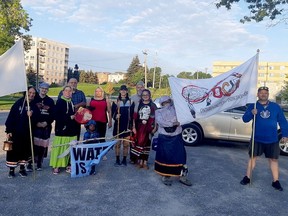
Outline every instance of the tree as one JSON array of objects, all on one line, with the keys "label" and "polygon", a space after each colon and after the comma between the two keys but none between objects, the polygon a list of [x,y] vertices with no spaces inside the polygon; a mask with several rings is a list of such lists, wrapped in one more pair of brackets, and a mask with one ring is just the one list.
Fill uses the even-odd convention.
[{"label": "tree", "polygon": [[200,71],[196,71],[193,75],[193,79],[202,79],[211,78],[212,77],[211,74],[205,73]]},{"label": "tree", "polygon": [[32,20],[27,13],[23,8],[19,0],[2,0],[0,3],[0,29],[1,27],[0,36],[0,56],[6,51],[13,46],[15,42],[14,42],[16,38],[22,37],[24,42],[24,46],[25,50],[29,49],[31,45],[31,35],[23,35],[22,31],[28,32],[30,29]]},{"label": "tree", "polygon": [[193,77],[192,72],[180,72],[177,76],[177,78],[189,79],[193,79]]},{"label": "tree", "polygon": [[[126,82],[128,85],[132,85],[132,86],[136,84],[139,80],[143,80],[144,76],[144,69],[141,65],[138,56],[136,55],[132,60],[132,61],[128,69],[127,70]],[[142,77],[141,75],[142,72]]]},{"label": "tree", "polygon": [[[280,23],[281,22],[287,24],[288,20],[286,16],[287,12],[287,9],[285,8],[285,4],[288,4],[288,0],[248,0],[244,1],[248,4],[249,15],[244,16],[240,21],[242,23],[254,21],[256,22],[260,22],[267,18],[271,21],[275,21],[277,22],[273,25]],[[216,4],[216,8],[225,7],[229,10],[232,8],[232,4],[235,3],[239,2],[241,0],[218,0]]]},{"label": "tree", "polygon": [[28,87],[29,85],[36,86],[36,73],[34,69],[33,69],[31,65],[29,65],[26,71],[27,83]]},{"label": "tree", "polygon": [[151,68],[148,73],[148,84],[147,82],[148,86],[147,84],[148,87],[153,87],[153,81],[154,71],[155,69],[155,74],[154,87],[157,88],[158,88],[160,79],[160,77],[162,70],[160,67],[155,67],[157,68]]}]

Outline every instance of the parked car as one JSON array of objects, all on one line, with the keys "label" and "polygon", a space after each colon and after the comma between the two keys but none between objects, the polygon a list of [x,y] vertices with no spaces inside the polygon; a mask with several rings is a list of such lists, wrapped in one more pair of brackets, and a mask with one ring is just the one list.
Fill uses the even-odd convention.
[{"label": "parked car", "polygon": [[[243,123],[242,117],[246,110],[248,106],[243,106],[224,111],[213,115],[207,118],[195,121],[188,124],[182,125],[183,129],[182,133],[182,137],[186,145],[191,146],[200,145],[204,139],[214,139],[237,142],[249,143],[251,137],[252,127],[252,120],[248,123]],[[288,143],[279,143],[280,151],[282,155],[288,155]],[[281,137],[281,133],[280,128],[278,132],[279,142]]]},{"label": "parked car", "polygon": [[[199,119],[195,121],[188,124],[182,125],[183,128],[182,135],[183,140],[187,146],[193,146],[200,145],[204,139],[212,139],[230,141],[248,144],[250,141],[252,129],[252,120],[248,123],[243,123],[242,117],[246,110],[248,106],[243,106],[224,111],[213,115],[207,118],[203,119]],[[282,155],[288,155],[288,143],[279,143],[280,151]],[[281,136],[281,132],[279,128],[279,141]],[[159,99],[155,99],[156,104],[159,103]],[[287,110],[283,109],[284,113]]]}]

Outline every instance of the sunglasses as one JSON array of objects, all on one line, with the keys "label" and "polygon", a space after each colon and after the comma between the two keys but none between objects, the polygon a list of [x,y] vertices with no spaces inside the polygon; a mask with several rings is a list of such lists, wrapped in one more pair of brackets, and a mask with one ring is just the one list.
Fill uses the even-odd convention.
[{"label": "sunglasses", "polygon": [[264,90],[269,91],[269,88],[265,86],[261,87],[260,88],[259,86],[258,91]]}]

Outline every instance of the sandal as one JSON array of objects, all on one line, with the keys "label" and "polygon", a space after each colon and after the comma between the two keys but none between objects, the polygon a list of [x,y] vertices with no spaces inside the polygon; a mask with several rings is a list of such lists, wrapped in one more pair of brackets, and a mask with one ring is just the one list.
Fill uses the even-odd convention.
[{"label": "sandal", "polygon": [[66,171],[67,173],[71,173],[71,167],[69,165],[67,168],[66,166]]},{"label": "sandal", "polygon": [[54,175],[58,175],[60,171],[59,168],[55,168],[54,167],[53,172]]}]

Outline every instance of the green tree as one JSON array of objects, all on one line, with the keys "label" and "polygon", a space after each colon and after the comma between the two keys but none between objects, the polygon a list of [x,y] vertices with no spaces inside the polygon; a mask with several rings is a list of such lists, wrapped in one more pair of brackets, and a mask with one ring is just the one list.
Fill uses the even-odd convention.
[{"label": "green tree", "polygon": [[[248,15],[246,15],[241,19],[240,20],[241,23],[250,22],[252,21],[259,22],[263,21],[265,18],[269,19],[271,21],[277,20],[278,21],[274,24],[277,24],[281,22],[287,24],[288,19],[287,14],[287,7],[288,1],[286,0],[245,0],[245,3],[249,5],[247,7],[249,11]],[[215,3],[217,8],[224,7],[225,7],[229,10],[232,8],[232,4],[240,2],[240,0],[219,0]]]},{"label": "green tree", "polygon": [[28,13],[24,10],[20,2],[20,0],[3,0],[1,1],[0,2],[0,25],[1,29],[0,34],[0,55],[1,55],[10,48],[14,45],[14,40],[20,37],[22,37],[23,38],[25,50],[29,49],[31,45],[31,37],[30,35],[26,35],[21,31],[27,32],[30,30],[32,19],[30,18],[29,17]]},{"label": "green tree", "polygon": [[[140,80],[143,80],[144,78],[144,69],[141,65],[138,56],[136,55],[132,60],[132,61],[128,69],[127,68],[127,73],[126,80],[125,80],[128,85],[132,85],[132,86]],[[142,76],[139,75],[142,73]]]},{"label": "green tree", "polygon": [[31,65],[30,64],[26,70],[27,83],[28,87],[29,85],[36,86],[36,73],[34,69],[33,69]]},{"label": "green tree", "polygon": [[170,75],[166,75],[168,74],[164,75],[161,77],[161,88],[168,88],[169,86],[168,77],[169,79]]},{"label": "green tree", "polygon": [[188,72],[182,71],[184,72],[180,72],[177,76],[177,78],[189,79],[193,79],[193,75],[192,72]]},{"label": "green tree", "polygon": [[193,75],[193,79],[202,79],[211,78],[212,77],[211,74],[205,73],[200,71],[196,71]]},{"label": "green tree", "polygon": [[148,73],[148,87],[153,87],[153,83],[154,69],[155,71],[155,77],[154,84],[154,88],[158,88],[161,74],[162,70],[160,67],[155,67],[157,68],[151,68]]}]

